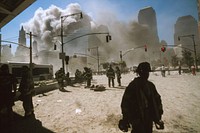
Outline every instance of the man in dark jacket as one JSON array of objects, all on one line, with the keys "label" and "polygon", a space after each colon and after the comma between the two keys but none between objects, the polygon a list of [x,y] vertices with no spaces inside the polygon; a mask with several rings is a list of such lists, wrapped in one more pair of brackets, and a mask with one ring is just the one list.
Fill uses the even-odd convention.
[{"label": "man in dark jacket", "polygon": [[63,68],[61,68],[55,73],[55,77],[57,81],[59,86],[59,90],[61,91],[64,90],[64,83],[65,75],[63,71]]},{"label": "man in dark jacket", "polygon": [[118,66],[116,68],[116,73],[118,85],[121,86],[121,72]]},{"label": "man in dark jacket", "polygon": [[[14,104],[14,97],[16,94],[17,84],[17,80],[14,76],[14,75],[9,73],[9,68],[7,64],[3,64],[0,69],[0,111],[1,113],[4,112],[3,115],[4,113],[7,117],[10,123],[10,121],[12,121],[13,116],[13,112],[12,107]],[[2,120],[0,117],[0,126],[2,121]],[[5,124],[5,119],[4,122]]]},{"label": "man in dark jacket", "polygon": [[29,68],[27,66],[23,66],[22,69],[22,78],[20,83],[19,90],[21,93],[21,97],[20,95],[22,102],[23,100],[23,106],[25,113],[25,117],[27,117],[33,115],[34,115],[34,109],[32,99],[32,97],[34,93],[34,83],[32,75]]},{"label": "man in dark jacket", "polygon": [[91,86],[91,82],[93,74],[92,76],[92,70],[90,68],[86,67],[84,67],[83,77],[85,81],[86,79],[86,84],[87,84],[85,88],[90,88]]},{"label": "man in dark jacket", "polygon": [[132,133],[152,133],[153,125],[153,121],[155,124],[157,129],[163,129],[165,124],[161,121],[161,117],[163,113],[162,103],[161,101],[161,97],[158,93],[155,86],[152,82],[148,81],[149,73],[151,70],[150,64],[147,62],[142,62],[144,63],[140,63],[136,71],[139,75],[140,76],[136,78],[129,84],[124,93],[121,104],[121,107],[123,118],[119,123],[119,129],[127,133],[128,129],[130,123],[132,126]]},{"label": "man in dark jacket", "polygon": [[115,72],[111,65],[110,65],[107,71],[106,70],[106,75],[108,78],[108,85],[110,88],[112,82],[112,87],[114,87],[114,86]]}]

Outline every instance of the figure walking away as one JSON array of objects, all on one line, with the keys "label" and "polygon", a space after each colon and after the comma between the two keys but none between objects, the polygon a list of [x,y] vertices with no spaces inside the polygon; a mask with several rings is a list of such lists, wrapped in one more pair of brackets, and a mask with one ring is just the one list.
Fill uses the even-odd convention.
[{"label": "figure walking away", "polygon": [[115,74],[114,70],[111,65],[110,65],[107,71],[106,70],[106,75],[108,78],[108,85],[110,88],[111,84],[112,82],[112,87],[114,87],[114,84]]},{"label": "figure walking away", "polygon": [[86,79],[86,84],[87,84],[85,88],[90,88],[91,86],[92,74],[92,70],[90,68],[86,67],[84,67],[83,78],[85,81]]},{"label": "figure walking away", "polygon": [[162,77],[165,77],[165,66],[163,64],[161,68],[161,73]]},{"label": "figure walking away", "polygon": [[29,68],[27,67],[29,66],[23,66],[22,69],[22,77],[19,87],[19,91],[21,92],[21,96],[20,96],[23,103],[23,105],[22,103],[25,113],[24,117],[30,117],[28,116],[34,115],[34,109],[33,105],[32,96],[33,96],[35,91],[34,88],[34,83],[32,75]]},{"label": "figure walking away", "polygon": [[78,69],[76,69],[75,75],[75,79],[76,83],[81,83],[83,79],[82,76],[82,72]]},{"label": "figure walking away", "polygon": [[118,85],[121,86],[121,72],[118,66],[116,68],[116,73]]},{"label": "figure walking away", "polygon": [[64,68],[60,68],[55,74],[55,77],[57,81],[59,86],[59,90],[61,91],[64,90],[64,81],[65,75],[63,69]]},{"label": "figure walking away", "polygon": [[196,70],[194,64],[192,67],[191,65],[192,74],[195,75],[196,75]]},{"label": "figure walking away", "polygon": [[9,73],[9,68],[7,64],[3,64],[0,69],[0,126],[1,128],[3,123],[3,125],[7,123],[8,125],[11,121],[12,123],[13,116],[13,112],[12,107],[14,104],[14,97],[16,94],[17,84],[17,80],[14,75]]},{"label": "figure walking away", "polygon": [[136,77],[127,87],[122,98],[121,107],[123,117],[119,122],[118,126],[121,131],[127,132],[131,124],[132,129],[131,133],[152,133],[153,127],[153,121],[155,124],[157,129],[164,129],[164,124],[162,120],[161,121],[161,117],[163,113],[163,109],[162,104],[161,97],[157,91],[155,86],[152,82],[148,81],[149,73],[151,70],[150,64],[147,62],[144,62],[140,63],[136,71],[139,75],[139,77]]}]

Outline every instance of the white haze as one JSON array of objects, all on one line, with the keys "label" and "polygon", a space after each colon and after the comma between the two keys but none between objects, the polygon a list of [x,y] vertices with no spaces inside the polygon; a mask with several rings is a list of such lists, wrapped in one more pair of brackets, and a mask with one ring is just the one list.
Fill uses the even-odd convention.
[{"label": "white haze", "polygon": [[[119,51],[125,51],[134,47],[139,46],[145,45],[144,42],[148,42],[148,37],[151,33],[148,33],[147,27],[141,25],[137,22],[131,18],[126,18],[130,21],[123,22],[117,18],[117,13],[116,9],[113,10],[107,6],[107,8],[104,4],[104,10],[100,12],[100,8],[93,8],[95,15],[92,13],[86,13],[82,10],[80,5],[78,3],[74,3],[67,5],[65,9],[62,9],[52,4],[48,9],[38,8],[35,12],[34,16],[27,22],[21,24],[24,28],[27,33],[31,31],[34,35],[38,35],[33,39],[37,41],[38,51],[46,50],[47,51],[53,51],[53,46],[56,40],[60,40],[60,35],[61,19],[60,21],[61,16],[79,12],[83,12],[83,19],[79,19],[79,16],[68,17],[64,20],[63,25],[64,29],[64,35],[68,35],[75,32],[79,29],[86,27],[92,31],[101,32],[102,25],[106,27],[109,31],[110,35],[112,36],[112,40],[106,45],[105,36],[97,35],[97,36],[102,42],[103,46],[100,50],[100,55],[107,59],[103,61],[119,61]],[[122,58],[127,62],[127,65],[132,65],[145,60],[149,55],[145,53],[143,48],[136,51],[131,52]],[[71,46],[69,51],[74,51],[73,46]],[[76,44],[77,45],[72,44],[77,47],[82,45]]]}]

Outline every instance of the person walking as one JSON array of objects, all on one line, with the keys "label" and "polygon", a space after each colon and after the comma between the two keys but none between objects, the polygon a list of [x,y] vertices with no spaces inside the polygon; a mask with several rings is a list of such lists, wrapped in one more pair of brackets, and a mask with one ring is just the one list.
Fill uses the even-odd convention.
[{"label": "person walking", "polygon": [[63,71],[63,68],[61,68],[55,73],[55,77],[58,83],[59,87],[60,92],[61,91],[64,90],[64,81],[65,75]]},{"label": "person walking", "polygon": [[192,74],[195,75],[196,75],[196,70],[194,65],[191,66]]},{"label": "person walking", "polygon": [[32,75],[28,66],[22,66],[22,76],[19,87],[19,91],[21,92],[21,96],[20,96],[23,103],[23,105],[22,103],[25,113],[24,117],[28,117],[32,115],[34,115],[34,109],[33,105],[32,96],[33,96],[35,91],[34,88],[34,83]]},{"label": "person walking", "polygon": [[181,70],[182,72],[181,68],[182,69],[180,64],[178,69],[179,75],[181,75]]},{"label": "person walking", "polygon": [[118,85],[121,86],[121,72],[118,66],[116,68],[116,73]]},{"label": "person walking", "polygon": [[14,97],[16,96],[17,84],[17,80],[15,76],[13,74],[9,73],[9,66],[7,64],[3,64],[0,69],[0,115],[3,116],[1,115],[5,116],[4,119],[2,119],[3,117],[0,117],[0,126],[2,126],[3,122],[5,125],[5,123],[9,124],[13,119],[13,112],[12,107],[14,104]]},{"label": "person walking", "polygon": [[121,105],[121,109],[123,117],[119,122],[118,126],[121,131],[127,132],[131,124],[132,129],[131,133],[152,133],[153,127],[153,121],[155,124],[157,129],[164,129],[164,124],[162,120],[163,109],[161,97],[157,91],[155,85],[151,82],[148,80],[149,76],[149,73],[151,70],[150,64],[147,62],[143,62],[138,65],[138,67],[136,71],[139,75],[139,77],[137,77],[132,81],[130,83],[127,87],[123,95]]},{"label": "person walking", "polygon": [[92,74],[92,70],[90,68],[86,67],[84,67],[83,78],[85,81],[86,79],[86,87],[84,88],[90,88],[91,86]]},{"label": "person walking", "polygon": [[110,65],[107,71],[106,70],[106,75],[108,78],[108,85],[110,88],[111,84],[112,82],[112,87],[114,87],[115,83],[114,85],[115,74],[114,70],[111,65]]},{"label": "person walking", "polygon": [[81,83],[83,79],[82,78],[82,72],[78,69],[76,69],[75,75],[75,79],[76,83]]},{"label": "person walking", "polygon": [[162,77],[165,77],[165,66],[163,64],[161,68],[161,73]]}]

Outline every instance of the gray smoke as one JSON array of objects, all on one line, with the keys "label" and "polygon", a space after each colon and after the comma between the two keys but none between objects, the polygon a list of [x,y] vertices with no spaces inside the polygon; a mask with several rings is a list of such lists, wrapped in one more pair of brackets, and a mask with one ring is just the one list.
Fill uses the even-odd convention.
[{"label": "gray smoke", "polygon": [[[41,8],[37,9],[32,19],[25,23],[21,24],[27,32],[31,32],[30,31],[37,37],[34,37],[34,41],[35,39],[38,43],[38,45],[39,51],[44,50],[51,50],[53,47],[54,41],[60,38],[61,28],[61,19],[60,21],[61,16],[64,16],[69,14],[81,12],[80,5],[76,3],[75,3],[67,6],[66,9],[62,9],[53,5],[52,5],[47,9],[45,10],[40,7]],[[63,22],[63,34],[66,35],[70,33],[73,33],[75,30],[87,25],[90,25],[90,18],[86,14],[82,14],[84,15],[84,18],[80,20],[81,19],[77,18],[81,16],[74,16],[66,17],[64,21]]]},{"label": "gray smoke", "polygon": [[[107,44],[105,38],[105,36],[99,35],[89,37],[89,42],[91,41],[95,46],[99,42],[104,45],[100,49],[100,56],[106,60],[103,61],[119,61],[119,50],[124,52],[129,49],[139,46],[145,45],[145,42],[148,42],[149,37],[150,33],[148,31],[148,27],[143,26],[139,24],[135,21],[125,22],[118,20],[116,13],[111,10],[107,11],[106,9],[103,11],[97,13],[100,13],[96,15],[96,19],[94,20],[88,15],[82,11],[80,5],[77,3],[67,5],[66,9],[62,9],[52,4],[48,9],[44,9],[40,8],[36,10],[35,14],[32,19],[22,24],[27,33],[31,31],[34,35],[38,35],[33,39],[37,41],[38,49],[40,51],[45,50],[50,51],[53,49],[53,45],[56,39],[58,40],[60,39],[61,19],[60,21],[61,16],[71,14],[77,12],[83,12],[83,19],[79,19],[80,16],[75,16],[67,17],[64,21],[63,25],[64,35],[70,35],[70,33],[76,33],[77,30],[88,26],[88,31],[95,32],[101,32],[109,31],[110,35],[112,36],[112,40]],[[138,49],[137,51],[133,51],[124,55],[123,60],[125,60],[128,65],[132,65],[140,61],[145,60],[146,55],[144,55],[144,49]]]}]

